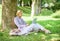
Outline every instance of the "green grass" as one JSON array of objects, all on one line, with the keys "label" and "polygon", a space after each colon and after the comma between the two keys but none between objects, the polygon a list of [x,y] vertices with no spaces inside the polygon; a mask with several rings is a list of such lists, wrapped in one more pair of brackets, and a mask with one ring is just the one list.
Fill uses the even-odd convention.
[{"label": "green grass", "polygon": [[[9,30],[7,29],[3,32],[1,32],[0,37],[1,37],[0,40],[1,41],[2,41],[1,39],[3,39],[3,41],[51,41],[54,40],[56,41],[60,39],[60,20],[49,20],[45,21],[36,21],[47,29],[48,29],[53,33],[51,34],[46,34],[42,32],[40,32],[36,35],[35,36],[34,31],[32,34],[25,36],[9,36],[8,32],[9,34]],[[31,24],[31,21],[28,21],[29,24]],[[1,34],[2,34],[3,35],[1,35]]]}]

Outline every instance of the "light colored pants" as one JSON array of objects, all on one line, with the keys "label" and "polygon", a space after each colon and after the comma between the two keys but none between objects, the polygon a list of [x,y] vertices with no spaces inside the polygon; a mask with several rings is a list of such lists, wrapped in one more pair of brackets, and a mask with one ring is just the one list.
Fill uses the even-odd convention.
[{"label": "light colored pants", "polygon": [[24,27],[20,29],[22,31],[18,34],[22,35],[23,34],[27,34],[31,31],[33,30],[37,32],[38,30],[42,30],[42,32],[45,28],[37,23],[35,24],[32,23],[32,24],[26,27]]}]

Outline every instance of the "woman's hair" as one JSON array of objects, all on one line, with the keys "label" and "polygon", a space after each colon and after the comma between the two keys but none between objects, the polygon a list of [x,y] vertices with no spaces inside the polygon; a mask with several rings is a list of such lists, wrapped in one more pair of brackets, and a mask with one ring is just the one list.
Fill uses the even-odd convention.
[{"label": "woman's hair", "polygon": [[23,11],[19,10],[18,10],[16,14],[17,15],[21,13]]}]

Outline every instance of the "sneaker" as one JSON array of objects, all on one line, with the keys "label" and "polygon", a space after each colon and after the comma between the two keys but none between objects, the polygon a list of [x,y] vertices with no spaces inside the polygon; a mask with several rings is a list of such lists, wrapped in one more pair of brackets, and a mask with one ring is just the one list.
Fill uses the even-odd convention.
[{"label": "sneaker", "polygon": [[48,30],[45,30],[46,35],[47,34],[48,34],[52,33]]}]

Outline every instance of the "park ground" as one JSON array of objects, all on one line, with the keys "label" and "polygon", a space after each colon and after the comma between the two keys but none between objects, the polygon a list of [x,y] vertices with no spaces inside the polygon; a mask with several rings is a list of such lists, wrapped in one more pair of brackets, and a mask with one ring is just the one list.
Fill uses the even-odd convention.
[{"label": "park ground", "polygon": [[[52,11],[51,11],[43,9],[41,14],[38,16],[34,16],[34,18],[37,18],[37,23],[38,23],[43,26],[47,29],[48,29],[53,33],[49,34],[45,34],[44,32],[40,32],[36,34],[34,33],[36,32],[34,32],[29,35],[25,36],[26,35],[22,36],[9,36],[9,29],[7,29],[3,32],[0,32],[0,41],[60,41],[60,18],[57,17],[53,18],[55,17],[51,17],[55,14],[60,13],[60,10],[55,12],[54,14]],[[32,18],[30,16],[30,7],[19,7],[18,9],[24,10],[23,11],[23,17],[27,23],[31,24],[32,20]],[[0,4],[0,29],[1,27],[1,17],[2,19],[1,15],[2,16],[1,12],[2,14],[2,8]]]}]

